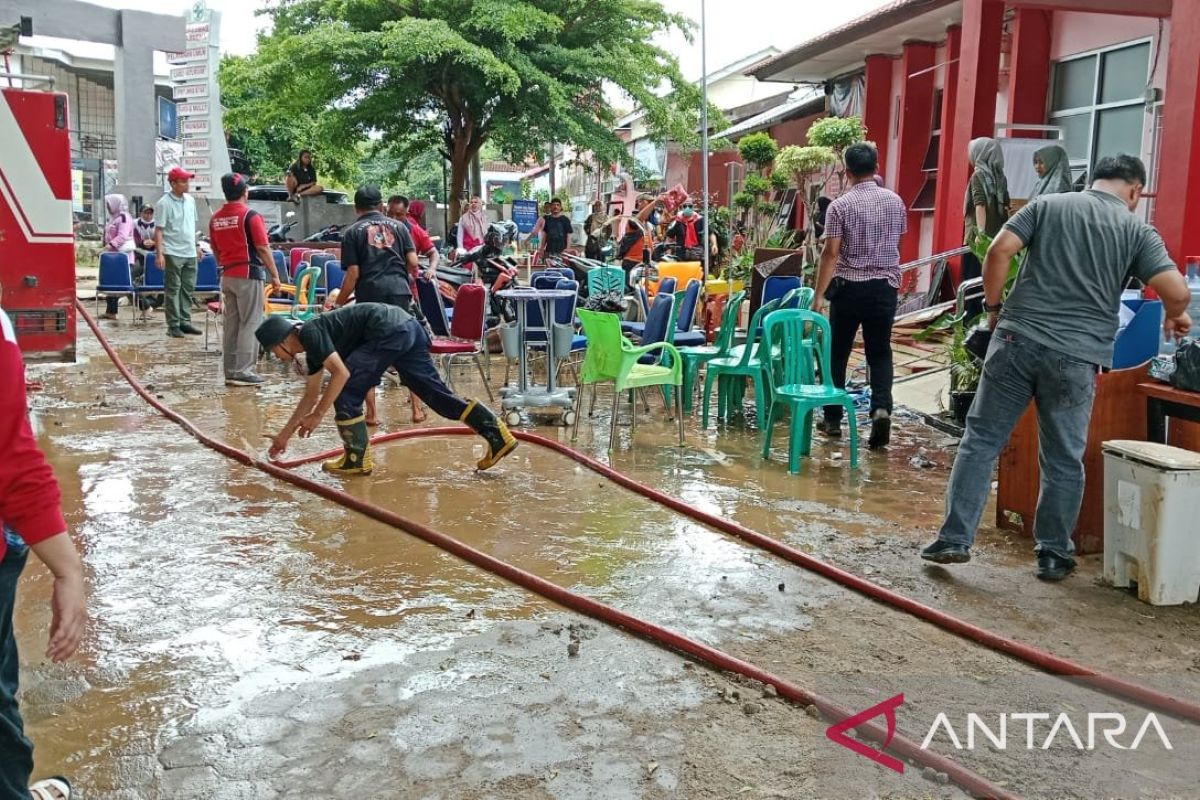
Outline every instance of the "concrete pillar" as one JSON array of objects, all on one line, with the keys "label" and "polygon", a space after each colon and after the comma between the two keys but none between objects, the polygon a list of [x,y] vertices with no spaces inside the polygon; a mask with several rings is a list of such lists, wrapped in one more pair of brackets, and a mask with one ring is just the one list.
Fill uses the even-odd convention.
[{"label": "concrete pillar", "polygon": [[[939,252],[961,245],[963,204],[971,170],[967,155],[967,146],[971,139],[983,136],[994,136],[1004,7],[1002,0],[963,0],[963,18],[955,101],[952,107],[950,149],[942,152],[948,158],[939,164],[939,190],[944,185],[946,200],[954,206],[946,208],[942,218],[943,225],[935,230],[935,246]],[[960,273],[956,266],[952,266],[951,273],[956,286]]]},{"label": "concrete pillar", "polygon": [[[962,31],[959,25],[947,27],[947,36],[943,56],[945,67],[941,113],[939,124],[941,132],[938,157],[938,167],[935,200],[933,252],[942,252],[959,246],[962,242],[963,226],[963,194],[952,198],[949,188],[949,165],[955,152],[954,141],[954,117],[957,101],[959,62]],[[957,229],[957,241],[954,233]]]},{"label": "concrete pillar", "polygon": [[155,202],[162,193],[162,185],[156,176],[155,159],[157,135],[157,106],[154,89],[153,56],[155,49],[149,38],[124,37],[124,32],[142,29],[159,16],[143,12],[123,10],[118,12],[123,41],[127,38],[134,40],[115,47],[114,76],[114,110],[119,182],[115,190],[128,196],[142,196],[146,202]]},{"label": "concrete pillar", "polygon": [[[901,73],[900,104],[896,158],[898,167],[896,191],[908,206],[912,204],[924,183],[926,175],[922,168],[932,135],[934,92],[936,45],[924,42],[910,42],[905,44],[899,66]],[[901,239],[901,263],[919,258],[921,213],[911,211],[908,216],[908,233]]]},{"label": "concrete pillar", "polygon": [[863,122],[867,129],[867,138],[875,143],[878,149],[881,175],[887,162],[891,128],[891,120],[893,103],[892,82],[894,58],[884,55],[868,55],[865,60],[865,90]]},{"label": "concrete pillar", "polygon": [[1200,37],[1200,2],[1176,2],[1170,20],[1170,40],[1167,58],[1167,75],[1157,191],[1158,195],[1155,205],[1155,223],[1163,237],[1171,256],[1182,269],[1184,261],[1189,256],[1200,255],[1200,136],[1195,135],[1200,128]]},{"label": "concrete pillar", "polygon": [[1029,8],[1016,10],[1012,26],[1012,45],[1010,61],[1007,121],[1013,123],[1041,125],[1045,123],[1047,108],[1050,74],[1051,27],[1053,11]]}]

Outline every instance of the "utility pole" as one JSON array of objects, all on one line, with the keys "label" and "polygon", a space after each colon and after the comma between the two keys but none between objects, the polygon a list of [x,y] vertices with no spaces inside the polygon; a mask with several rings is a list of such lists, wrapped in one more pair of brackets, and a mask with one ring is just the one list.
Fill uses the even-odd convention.
[{"label": "utility pole", "polygon": [[[710,248],[709,239],[712,234],[712,220],[710,215],[709,166],[709,142],[708,97],[706,46],[706,0],[700,0],[700,23],[702,74],[701,142],[702,168],[702,190],[703,194],[702,205],[705,226],[702,244],[703,252],[703,281],[707,282],[710,270]],[[732,286],[730,286],[730,296],[732,296]]]}]

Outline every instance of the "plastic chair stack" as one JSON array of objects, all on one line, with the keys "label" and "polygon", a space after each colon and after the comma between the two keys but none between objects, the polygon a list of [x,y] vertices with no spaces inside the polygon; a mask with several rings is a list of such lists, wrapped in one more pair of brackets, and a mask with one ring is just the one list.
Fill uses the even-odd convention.
[{"label": "plastic chair stack", "polygon": [[[765,370],[771,401],[765,423],[761,423],[764,436],[763,459],[769,459],[774,423],[782,417],[785,408],[791,413],[791,427],[789,433],[789,473],[799,472],[799,457],[811,454],[813,413],[826,406],[839,405],[846,409],[849,425],[852,469],[858,467],[858,433],[854,403],[848,392],[832,385],[830,363],[831,331],[829,322],[821,315],[805,310],[778,310],[768,314],[763,323],[764,328],[762,352],[771,354],[777,347],[779,355],[772,358],[779,363]],[[819,368],[820,382],[814,375],[814,367]]]},{"label": "plastic chair stack", "polygon": [[101,295],[107,296],[112,295],[129,296],[132,312],[136,318],[136,305],[135,301],[137,288],[133,283],[130,264],[127,254],[118,252],[105,252],[100,255],[98,279],[95,298],[94,314],[98,314],[98,309]]},{"label": "plastic chair stack", "polygon": [[587,283],[589,296],[611,292],[623,293],[625,288],[625,272],[618,267],[601,266],[590,269],[587,274]]},{"label": "plastic chair stack", "polygon": [[721,322],[714,344],[678,348],[683,364],[683,411],[690,414],[693,404],[693,397],[700,366],[716,358],[728,357],[732,347],[741,306],[748,294],[743,290],[735,293],[723,310]]},{"label": "plastic chair stack", "polygon": [[711,392],[715,382],[718,390],[718,419],[728,419],[735,407],[739,407],[743,389],[743,379],[747,378],[754,382],[757,416],[760,425],[765,418],[764,413],[766,403],[764,365],[759,356],[760,348],[756,334],[761,328],[762,319],[768,314],[776,310],[783,298],[778,298],[763,305],[755,312],[748,329],[750,337],[742,347],[730,349],[729,355],[710,359],[707,363],[702,406],[702,427],[707,427],[709,416]]},{"label": "plastic chair stack", "polygon": [[205,293],[220,292],[220,271],[215,255],[207,254],[200,258],[197,263],[197,271],[195,291]]},{"label": "plastic chair stack", "polygon": [[481,356],[483,352],[483,340],[486,326],[487,292],[483,286],[476,284],[464,284],[458,291],[456,303],[456,313],[450,324],[448,337],[433,339],[430,348],[431,355],[440,356],[447,385],[453,388],[451,371],[455,358],[468,357],[472,359],[478,370],[489,399],[494,399],[492,388],[484,372]]}]

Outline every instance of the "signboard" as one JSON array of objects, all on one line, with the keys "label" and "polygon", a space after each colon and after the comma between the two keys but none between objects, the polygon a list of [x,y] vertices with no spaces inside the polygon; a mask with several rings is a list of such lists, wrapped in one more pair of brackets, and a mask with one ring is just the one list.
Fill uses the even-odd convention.
[{"label": "signboard", "polygon": [[207,80],[209,76],[209,70],[207,62],[206,63],[174,67],[170,71],[170,80],[177,82]]},{"label": "signboard", "polygon": [[207,136],[209,132],[209,120],[205,118],[186,118],[180,124],[181,130],[185,139],[189,139],[193,135]]},{"label": "signboard", "polygon": [[186,64],[196,62],[206,62],[208,58],[208,49],[207,46],[192,48],[179,52],[167,53],[167,64],[174,65]]},{"label": "signboard", "polygon": [[177,114],[181,117],[191,117],[208,116],[211,107],[207,101],[200,102],[191,102],[179,103],[177,106]]},{"label": "signboard", "polygon": [[207,82],[203,83],[177,85],[173,87],[173,96],[175,100],[184,99],[207,98],[209,95],[209,87]]},{"label": "signboard", "polygon": [[211,28],[208,22],[203,23],[191,24],[186,25],[186,41],[190,49],[200,45],[208,45]]},{"label": "signboard", "polygon": [[536,200],[515,200],[512,205],[512,219],[516,224],[520,233],[529,233],[535,225],[538,218],[538,204]]},{"label": "signboard", "polygon": [[208,156],[201,156],[185,155],[182,159],[182,165],[185,169],[194,170],[211,171],[211,158]]},{"label": "signboard", "polygon": [[211,150],[211,141],[207,138],[193,138],[189,137],[185,141],[187,148],[190,152],[205,152]]},{"label": "signboard", "polygon": [[211,174],[205,173],[196,173],[194,178],[190,182],[189,187],[192,193],[201,194],[206,194],[211,190],[213,183]]},{"label": "signboard", "polygon": [[166,139],[177,140],[179,135],[177,111],[176,105],[172,100],[159,96],[157,98],[158,124],[158,136]]}]

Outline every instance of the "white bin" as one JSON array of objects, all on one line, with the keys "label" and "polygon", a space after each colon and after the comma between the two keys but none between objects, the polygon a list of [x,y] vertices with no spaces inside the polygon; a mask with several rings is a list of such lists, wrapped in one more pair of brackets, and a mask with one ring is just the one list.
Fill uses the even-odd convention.
[{"label": "white bin", "polygon": [[1149,442],[1116,440],[1103,443],[1105,520],[1104,539],[1104,578],[1115,586],[1124,587],[1136,582],[1139,599],[1154,605],[1172,605],[1197,602],[1200,591],[1200,453]]}]

